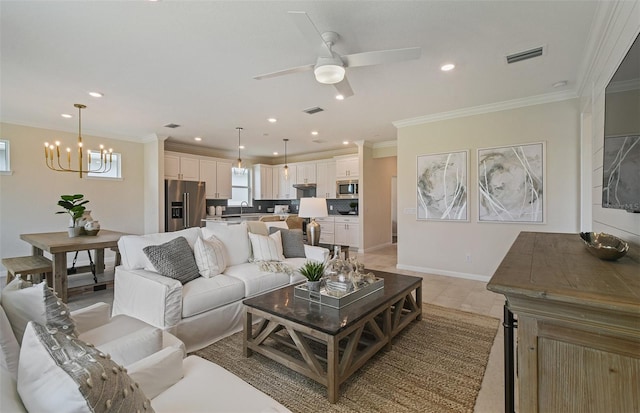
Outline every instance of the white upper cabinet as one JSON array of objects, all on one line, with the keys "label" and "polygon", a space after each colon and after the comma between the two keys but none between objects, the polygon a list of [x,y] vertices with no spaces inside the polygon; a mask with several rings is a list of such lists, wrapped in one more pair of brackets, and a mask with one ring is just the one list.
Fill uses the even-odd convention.
[{"label": "white upper cabinet", "polygon": [[170,154],[165,153],[164,161],[165,165],[165,179],[172,179],[192,181],[200,181],[199,161],[198,157],[172,153]]},{"label": "white upper cabinet", "polygon": [[231,178],[232,164],[230,161],[218,160],[200,159],[199,163],[200,175],[200,179],[206,183],[205,190],[207,199],[231,199]]},{"label": "white upper cabinet", "polygon": [[253,188],[254,195],[253,196],[255,200],[270,200],[276,198],[273,189],[273,167],[269,165],[263,165],[259,164],[253,166],[253,177],[254,181]]},{"label": "white upper cabinet", "polygon": [[316,197],[323,197],[328,199],[332,199],[336,198],[336,168],[335,161],[318,161],[316,164],[316,174],[317,178]]},{"label": "white upper cabinet", "polygon": [[305,184],[316,183],[316,162],[309,162],[307,163],[298,163],[295,165],[297,170],[296,173],[296,184]]},{"label": "white upper cabinet", "polygon": [[355,156],[348,155],[350,156],[345,156],[335,157],[336,171],[336,179],[353,178],[359,178],[359,159],[357,155]]}]

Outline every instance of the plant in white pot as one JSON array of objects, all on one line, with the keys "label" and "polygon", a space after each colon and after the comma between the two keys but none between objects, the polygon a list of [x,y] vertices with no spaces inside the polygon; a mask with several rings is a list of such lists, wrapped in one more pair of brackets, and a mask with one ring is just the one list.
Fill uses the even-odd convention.
[{"label": "plant in white pot", "polygon": [[74,237],[78,236],[83,228],[77,225],[78,220],[82,217],[86,209],[85,205],[90,201],[88,200],[84,200],[84,195],[80,194],[76,194],[74,195],[61,195],[61,199],[56,204],[66,210],[56,212],[56,214],[62,214],[67,213],[71,216],[69,223],[69,236]]},{"label": "plant in white pot", "polygon": [[312,291],[319,292],[321,285],[321,280],[324,274],[325,268],[324,263],[320,262],[311,261],[307,261],[299,270],[302,275],[307,279],[307,290]]}]

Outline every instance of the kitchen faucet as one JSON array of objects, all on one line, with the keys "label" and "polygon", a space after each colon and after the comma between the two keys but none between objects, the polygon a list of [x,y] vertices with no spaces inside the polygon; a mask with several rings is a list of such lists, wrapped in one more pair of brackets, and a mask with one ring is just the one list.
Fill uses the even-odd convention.
[{"label": "kitchen faucet", "polygon": [[247,201],[242,201],[240,205],[240,213],[242,216],[243,212],[243,204],[248,207],[249,206]]}]

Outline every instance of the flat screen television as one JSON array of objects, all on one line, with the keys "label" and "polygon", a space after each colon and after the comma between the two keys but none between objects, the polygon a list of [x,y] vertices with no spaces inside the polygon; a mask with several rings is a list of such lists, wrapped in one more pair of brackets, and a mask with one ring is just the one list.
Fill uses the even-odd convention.
[{"label": "flat screen television", "polygon": [[605,111],[604,134],[603,165],[602,207],[620,209],[635,213],[640,213],[640,35],[638,35],[605,90]]}]

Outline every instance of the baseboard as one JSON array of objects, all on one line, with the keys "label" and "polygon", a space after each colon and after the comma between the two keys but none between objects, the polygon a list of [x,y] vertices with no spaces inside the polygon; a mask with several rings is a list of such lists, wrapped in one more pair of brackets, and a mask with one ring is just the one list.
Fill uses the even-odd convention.
[{"label": "baseboard", "polygon": [[395,267],[399,269],[431,274],[451,277],[467,279],[485,282],[489,282],[491,278],[490,276],[450,271],[446,270],[423,267],[414,266],[399,264]]}]

